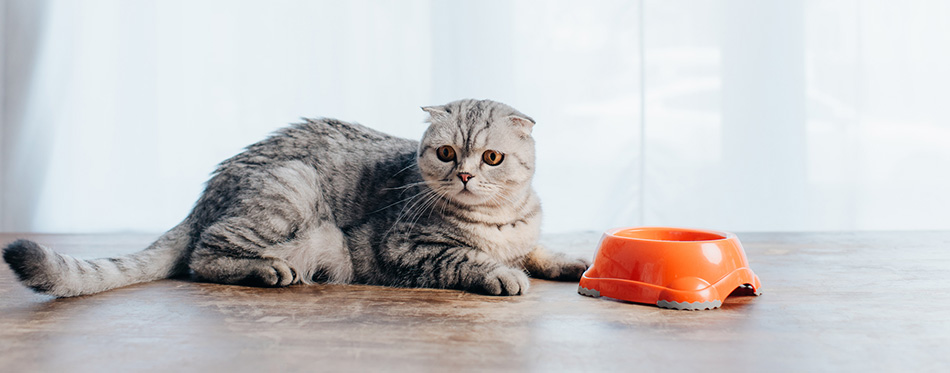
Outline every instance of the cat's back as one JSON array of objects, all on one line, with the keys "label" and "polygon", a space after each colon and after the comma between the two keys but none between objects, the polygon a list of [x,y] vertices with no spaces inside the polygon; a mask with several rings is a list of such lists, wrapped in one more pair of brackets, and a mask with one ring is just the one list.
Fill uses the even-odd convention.
[{"label": "cat's back", "polygon": [[327,145],[336,145],[327,148],[327,150],[338,150],[359,149],[386,152],[394,151],[403,152],[407,150],[415,150],[418,145],[417,141],[402,138],[385,133],[360,124],[341,121],[333,119],[323,118],[319,119],[308,119],[303,123],[288,127],[288,134],[299,131],[312,137],[313,141],[319,143],[326,140]]},{"label": "cat's back", "polygon": [[362,125],[328,118],[306,119],[301,123],[294,124],[279,130],[268,138],[250,146],[242,153],[227,161],[227,163],[244,163],[261,164],[299,160],[309,163],[324,164],[336,161],[343,162],[352,166],[355,161],[363,160],[368,161],[381,157],[389,157],[416,151],[419,142],[387,134]]},{"label": "cat's back", "polygon": [[[242,204],[261,205],[256,200],[267,197],[268,191],[295,191],[305,193],[319,189],[319,197],[340,221],[359,219],[363,213],[363,207],[377,204],[376,195],[379,188],[416,181],[412,172],[398,172],[414,165],[418,142],[390,135],[359,124],[324,118],[311,119],[280,129],[267,138],[249,146],[242,152],[221,163],[206,185],[205,191],[195,207],[196,232],[233,211],[240,211]],[[273,196],[278,200],[287,196]]]}]

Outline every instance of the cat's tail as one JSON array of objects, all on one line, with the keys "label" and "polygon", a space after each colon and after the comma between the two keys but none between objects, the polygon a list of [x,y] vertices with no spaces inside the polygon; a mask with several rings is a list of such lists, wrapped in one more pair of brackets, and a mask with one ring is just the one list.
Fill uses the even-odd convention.
[{"label": "cat's tail", "polygon": [[3,251],[3,258],[25,286],[29,287],[38,292],[61,297],[68,297],[96,293],[132,284],[157,280],[187,273],[191,225],[189,219],[186,220],[160,237],[146,249],[135,253],[119,257],[84,260],[58,253],[29,240],[18,240],[8,245]]}]

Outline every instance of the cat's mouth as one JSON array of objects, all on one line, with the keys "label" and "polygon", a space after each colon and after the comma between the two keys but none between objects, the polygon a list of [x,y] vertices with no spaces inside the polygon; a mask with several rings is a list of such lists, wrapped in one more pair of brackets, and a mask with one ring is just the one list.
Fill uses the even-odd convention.
[{"label": "cat's mouth", "polygon": [[448,180],[442,180],[441,183],[434,187],[442,197],[452,201],[460,205],[471,206],[480,205],[491,199],[490,193],[482,188],[478,184],[468,183],[454,183]]},{"label": "cat's mouth", "polygon": [[488,197],[482,193],[478,193],[467,186],[463,186],[463,188],[457,192],[452,196],[452,199],[463,204],[468,205],[477,205],[483,203]]}]

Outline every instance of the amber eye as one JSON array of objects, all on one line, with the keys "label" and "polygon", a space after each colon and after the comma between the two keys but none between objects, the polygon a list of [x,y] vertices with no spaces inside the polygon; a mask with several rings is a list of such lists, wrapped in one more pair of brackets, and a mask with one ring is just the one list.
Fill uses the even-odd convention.
[{"label": "amber eye", "polygon": [[504,159],[504,154],[493,150],[488,150],[483,153],[482,159],[485,163],[492,166],[496,166],[500,164]]},{"label": "amber eye", "polygon": [[437,156],[441,161],[445,162],[449,162],[455,160],[456,154],[454,148],[447,145],[445,145],[440,147],[436,150]]}]

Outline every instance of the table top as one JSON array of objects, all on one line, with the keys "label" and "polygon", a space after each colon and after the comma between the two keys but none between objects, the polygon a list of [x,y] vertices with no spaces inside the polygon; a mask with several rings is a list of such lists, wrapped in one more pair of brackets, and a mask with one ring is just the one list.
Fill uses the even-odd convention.
[{"label": "table top", "polygon": [[[763,296],[730,297],[719,310],[679,311],[577,295],[577,283],[533,280],[528,295],[516,297],[489,297],[449,290],[407,289],[350,285],[316,285],[269,289],[201,283],[176,278],[131,286],[95,295],[61,299],[35,294],[18,284],[7,266],[0,267],[0,367],[5,371],[211,370],[216,371],[380,370],[393,371],[499,370],[504,371],[800,371],[950,371],[950,232],[844,232],[840,233],[739,233],[751,266],[762,281]],[[158,235],[41,235],[0,234],[0,245],[18,238],[31,238],[61,252],[85,258],[119,255],[142,249]],[[598,232],[545,235],[542,241],[553,250],[591,258],[600,236]]]}]

